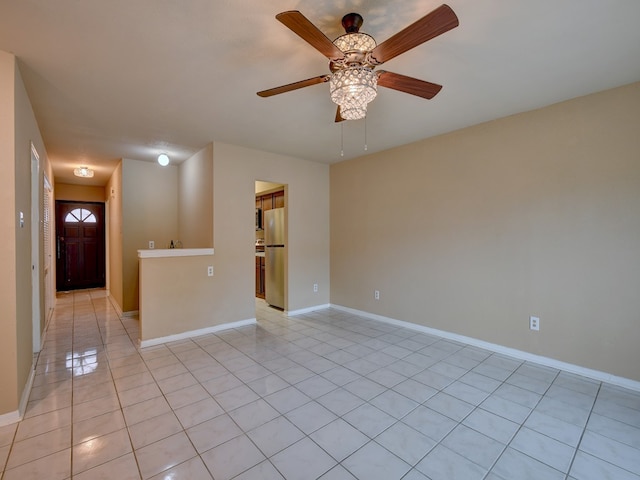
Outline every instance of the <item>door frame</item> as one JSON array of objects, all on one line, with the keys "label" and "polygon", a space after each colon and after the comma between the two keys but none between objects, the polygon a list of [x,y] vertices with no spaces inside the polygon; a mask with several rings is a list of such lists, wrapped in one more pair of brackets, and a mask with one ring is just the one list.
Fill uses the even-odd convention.
[{"label": "door frame", "polygon": [[44,332],[53,312],[55,305],[55,264],[53,260],[55,257],[55,250],[53,241],[55,237],[55,226],[54,222],[55,202],[53,196],[53,189],[46,172],[43,172],[43,217],[41,221],[42,227],[44,262],[43,266],[44,270],[44,326],[42,330]]},{"label": "door frame", "polygon": [[40,254],[41,250],[40,245],[40,214],[41,198],[40,175],[40,157],[33,143],[31,141],[31,253],[31,268],[32,272],[31,276],[32,296],[32,346],[34,354],[41,350],[42,324],[41,313]]},{"label": "door frame", "polygon": [[[56,291],[70,291],[88,288],[102,288],[106,287],[106,268],[107,262],[106,257],[107,253],[106,246],[106,237],[108,236],[106,230],[106,206],[105,202],[101,202],[77,200],[55,200],[56,233],[55,237],[56,253],[56,277],[55,281],[56,287]],[[59,227],[64,228],[64,219],[59,214],[59,209],[61,204],[71,204],[76,205],[81,208],[84,206],[98,206],[101,210],[100,214],[102,253],[101,258],[102,272],[102,280],[99,285],[78,286],[73,288],[64,288],[60,281],[60,275],[64,275],[65,271],[64,268],[60,268],[61,257],[60,250],[61,252],[60,237],[63,234]],[[67,251],[65,247],[65,256]]]},{"label": "door frame", "polygon": [[[289,257],[288,253],[289,249],[289,192],[289,183],[276,182],[256,179],[254,181],[254,198],[258,196],[266,195],[280,191],[284,191],[284,207],[284,220],[285,236],[284,259],[284,312],[288,311],[289,303]],[[269,184],[268,188],[258,191],[259,186],[267,186],[264,184]],[[254,292],[253,299],[258,298]],[[251,205],[255,207],[255,202]],[[264,218],[263,220],[263,228],[264,226]],[[262,213],[264,216],[264,209]]]}]

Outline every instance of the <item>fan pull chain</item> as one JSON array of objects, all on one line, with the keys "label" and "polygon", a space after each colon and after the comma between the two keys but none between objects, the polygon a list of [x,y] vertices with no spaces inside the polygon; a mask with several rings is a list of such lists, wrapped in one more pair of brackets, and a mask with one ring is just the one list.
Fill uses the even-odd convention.
[{"label": "fan pull chain", "polygon": [[364,127],[364,151],[367,151],[368,147],[367,146],[367,120],[365,115],[364,122],[365,120]]},{"label": "fan pull chain", "polygon": [[340,127],[341,125],[341,157],[344,157],[344,122],[341,122]]}]

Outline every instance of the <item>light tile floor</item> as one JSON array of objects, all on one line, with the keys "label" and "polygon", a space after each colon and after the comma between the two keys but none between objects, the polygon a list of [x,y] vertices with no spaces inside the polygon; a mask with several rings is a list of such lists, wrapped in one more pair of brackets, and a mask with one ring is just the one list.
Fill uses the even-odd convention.
[{"label": "light tile floor", "polygon": [[141,350],[136,348],[138,320],[119,317],[102,290],[61,294],[37,363],[35,380],[24,421],[0,428],[0,463],[3,479],[214,479],[261,480],[278,479],[447,480],[640,479],[640,394],[589,379],[330,309],[289,319],[260,301],[256,304],[259,324]]}]

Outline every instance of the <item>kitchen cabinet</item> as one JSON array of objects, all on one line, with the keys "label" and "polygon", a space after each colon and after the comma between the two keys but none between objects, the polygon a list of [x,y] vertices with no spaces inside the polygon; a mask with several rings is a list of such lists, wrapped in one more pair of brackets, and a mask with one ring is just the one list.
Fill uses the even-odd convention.
[{"label": "kitchen cabinet", "polygon": [[273,193],[272,203],[273,201],[273,208],[284,208],[284,190]]},{"label": "kitchen cabinet", "polygon": [[285,197],[284,190],[278,190],[278,191],[260,195],[256,195],[256,208],[261,209],[263,217],[262,221],[262,225],[264,225],[264,212],[271,209],[276,208],[283,208],[285,205]]},{"label": "kitchen cabinet", "polygon": [[255,256],[255,262],[256,278],[255,282],[256,288],[256,297],[265,298],[265,257]]}]

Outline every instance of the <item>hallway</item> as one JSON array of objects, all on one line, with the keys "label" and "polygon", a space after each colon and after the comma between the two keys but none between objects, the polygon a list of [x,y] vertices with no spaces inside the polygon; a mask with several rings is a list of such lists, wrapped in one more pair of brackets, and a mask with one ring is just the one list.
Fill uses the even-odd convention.
[{"label": "hallway", "polygon": [[103,289],[60,294],[37,364],[34,385],[23,422],[0,428],[0,463],[3,480],[56,479],[238,479],[242,480],[299,479],[425,480],[610,479],[640,480],[640,393],[513,359],[472,347],[330,309],[289,319],[260,300],[256,305],[259,324],[140,350],[136,348],[138,320],[118,317]]}]

